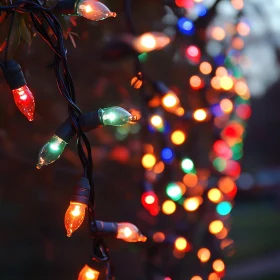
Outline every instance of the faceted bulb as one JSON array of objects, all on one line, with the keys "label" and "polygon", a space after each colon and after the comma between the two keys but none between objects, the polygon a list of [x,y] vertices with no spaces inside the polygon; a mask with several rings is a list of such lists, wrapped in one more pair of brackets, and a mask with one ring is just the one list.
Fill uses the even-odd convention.
[{"label": "faceted bulb", "polygon": [[115,12],[111,12],[104,4],[95,0],[81,0],[78,4],[77,9],[77,13],[82,16],[90,20],[92,20],[96,21],[103,20],[110,17],[116,17],[117,14]]},{"label": "faceted bulb", "polygon": [[117,239],[121,239],[127,242],[145,242],[147,239],[147,237],[141,234],[138,228],[134,225],[130,223],[118,223],[118,226]]},{"label": "faceted bulb", "polygon": [[99,276],[100,273],[96,270],[91,268],[87,265],[86,264],[80,272],[78,278],[78,280],[97,280]]},{"label": "faceted bulb", "polygon": [[[64,222],[68,237],[71,237],[72,233],[78,229],[80,227],[84,220],[85,216],[85,211],[87,207],[88,206],[82,203],[74,202],[71,201],[69,206],[65,214],[65,217]],[[91,278],[94,279],[96,278]]]},{"label": "faceted bulb", "polygon": [[67,144],[65,141],[56,135],[53,135],[49,141],[43,146],[39,154],[38,158],[37,169],[40,169],[42,166],[50,164],[57,160],[61,155],[64,149]]},{"label": "faceted bulb", "polygon": [[127,124],[127,123],[135,121],[135,116],[133,116],[126,110],[122,108],[117,106],[112,106],[114,107],[102,108],[104,109],[99,109],[99,116],[101,121],[104,126],[108,125],[115,126],[121,126]]},{"label": "faceted bulb", "polygon": [[15,103],[18,108],[22,114],[26,116],[29,121],[33,121],[34,119],[35,103],[33,95],[27,85],[25,85],[21,87],[20,88],[12,90],[13,95]]}]

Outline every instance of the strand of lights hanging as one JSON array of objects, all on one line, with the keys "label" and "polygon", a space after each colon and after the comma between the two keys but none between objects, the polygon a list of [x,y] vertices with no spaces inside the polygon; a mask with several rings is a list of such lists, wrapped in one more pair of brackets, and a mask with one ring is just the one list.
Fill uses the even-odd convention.
[{"label": "strand of lights hanging", "polygon": [[[189,213],[197,211],[204,201],[215,218],[207,222],[206,230],[216,238],[222,250],[232,247],[233,241],[228,238],[229,228],[228,216],[233,206],[233,200],[237,190],[234,181],[240,175],[240,166],[237,161],[242,157],[242,138],[244,134],[245,121],[249,118],[251,110],[249,104],[250,94],[245,80],[242,76],[239,66],[242,48],[244,44],[242,36],[246,33],[240,33],[240,21],[235,26],[236,32],[230,40],[229,50],[225,50],[227,57],[222,52],[213,58],[205,59],[205,56],[196,45],[189,45],[185,52],[186,59],[192,64],[198,67],[199,71],[197,75],[191,76],[189,82],[191,92],[205,92],[206,87],[213,90],[219,95],[208,99],[210,107],[186,112],[181,106],[178,98],[175,93],[168,95],[168,102],[164,102],[164,98],[155,97],[148,100],[148,107],[155,108],[156,113],[150,114],[147,122],[151,130],[166,133],[166,121],[161,106],[165,109],[169,107],[169,113],[173,113],[185,120],[193,119],[198,122],[212,121],[216,130],[220,132],[219,137],[223,140],[218,140],[214,142],[210,155],[213,162],[214,172],[197,172],[193,162],[190,158],[182,158],[180,166],[185,173],[182,182],[172,182],[167,185],[166,193],[170,200],[163,201],[161,209],[164,214],[169,215],[173,214],[177,208],[176,203],[181,204]],[[155,216],[159,214],[159,207],[160,201],[152,185],[165,169],[165,164],[169,161],[174,163],[174,152],[172,147],[164,147],[160,155],[155,154],[159,147],[148,144],[143,147],[146,152],[142,158],[142,164],[146,171],[146,177],[145,190],[141,198],[142,204],[150,214]],[[225,265],[221,258],[222,254],[214,249],[216,242],[209,244],[209,248],[203,247],[197,249],[197,257],[202,264],[212,262],[211,268],[206,277],[210,280],[216,280],[222,278],[225,273]],[[160,243],[165,242],[174,243],[174,255],[180,259],[187,252],[191,250],[191,246],[186,237],[167,234],[160,232],[154,232],[153,241]],[[169,136],[174,145],[181,146],[186,140],[186,132],[182,130],[176,130]],[[224,41],[226,32],[221,28],[212,28],[211,37],[215,40]],[[179,19],[178,28],[182,27],[195,26],[188,19]],[[136,88],[142,88],[141,78],[135,76],[130,83]],[[217,182],[218,188],[211,186],[213,179],[217,175],[217,171],[222,174]],[[192,276],[191,280],[199,280],[206,276],[202,272],[203,276],[197,275]],[[239,11],[242,7],[238,5],[233,1],[232,6]],[[188,188],[188,198],[183,196]],[[164,89],[165,94],[171,91]],[[189,33],[185,35],[194,35]],[[164,279],[172,279],[168,277]]]},{"label": "strand of lights hanging", "polygon": [[[64,221],[68,238],[81,226],[87,212],[90,222],[90,230],[93,243],[92,255],[89,261],[79,273],[78,280],[98,279],[103,273],[106,279],[113,279],[110,265],[109,252],[104,241],[104,236],[111,236],[129,242],[145,242],[146,238],[135,225],[128,223],[105,222],[96,220],[94,208],[95,199],[92,169],[91,147],[85,132],[89,131],[98,127],[107,125],[118,126],[137,121],[135,117],[121,107],[113,107],[100,109],[89,113],[83,114],[75,102],[75,89],[68,66],[61,27],[57,19],[52,12],[52,9],[64,15],[81,16],[96,21],[116,16],[116,13],[111,12],[105,5],[100,2],[92,0],[80,1],[61,1],[54,7],[50,9],[30,1],[21,1],[5,6],[0,6],[0,13],[5,15],[7,21],[11,16],[10,31],[13,27],[15,13],[24,13],[28,15],[36,31],[46,43],[50,46],[54,53],[54,70],[59,90],[67,102],[69,110],[69,116],[63,124],[58,128],[53,136],[43,147],[39,154],[37,168],[50,164],[57,160],[70,140],[76,135],[77,139],[77,149],[84,171],[82,176],[75,186],[69,207],[66,212]],[[5,59],[0,65],[7,83],[12,91],[16,106],[31,122],[34,118],[35,106],[34,97],[27,85],[22,69],[16,61],[7,59],[8,47],[7,43],[5,51]],[[11,40],[9,31],[7,42]]]}]

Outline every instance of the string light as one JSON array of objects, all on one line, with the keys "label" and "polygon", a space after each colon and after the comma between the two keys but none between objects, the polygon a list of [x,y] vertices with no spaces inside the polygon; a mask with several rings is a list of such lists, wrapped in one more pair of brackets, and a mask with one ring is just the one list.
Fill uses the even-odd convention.
[{"label": "string light", "polygon": [[196,275],[197,276],[194,276],[190,279],[193,280],[203,280],[201,277]]},{"label": "string light", "polygon": [[205,248],[201,248],[197,253],[197,255],[201,262],[204,263],[208,261],[209,261],[210,257],[211,257],[211,253],[210,253],[209,249]]},{"label": "string light", "polygon": [[142,163],[143,167],[148,169],[153,167],[155,165],[156,161],[156,159],[154,155],[152,154],[145,154],[142,158]]},{"label": "string light", "polygon": [[212,71],[212,67],[210,63],[205,61],[203,63],[202,61],[199,67],[201,73],[205,75],[209,75]]},{"label": "string light", "polygon": [[194,197],[190,198],[187,198],[184,202],[183,207],[184,205],[185,210],[192,212],[196,210],[197,210],[201,203],[201,200],[203,200],[198,198],[198,197]]},{"label": "string light", "polygon": [[216,221],[212,221],[209,225],[209,232],[212,234],[216,234],[220,232],[223,228],[224,226],[223,222],[219,220],[214,220]]},{"label": "string light", "polygon": [[171,41],[169,37],[165,34],[161,32],[148,32],[136,37],[133,41],[133,45],[136,50],[140,53],[148,52],[156,50],[159,50],[167,46]]},{"label": "string light", "polygon": [[91,268],[87,265],[86,264],[80,272],[78,278],[78,280],[98,280],[100,272],[96,270]]},{"label": "string light", "polygon": [[193,171],[194,167],[194,164],[192,160],[188,158],[184,158],[181,163],[181,167],[182,169],[185,173],[189,173],[189,172]]},{"label": "string light", "polygon": [[224,262],[222,260],[218,259],[214,261],[212,265],[213,270],[217,272],[222,272],[225,268]]},{"label": "string light", "polygon": [[169,215],[173,214],[176,210],[176,205],[173,201],[169,200],[167,200],[163,203],[162,208],[162,212],[167,215]]},{"label": "string light", "polygon": [[62,14],[67,15],[82,16],[90,20],[96,21],[103,20],[110,17],[115,17],[118,15],[114,12],[111,12],[107,6],[100,2],[95,0],[82,0],[78,1],[74,0],[63,0],[58,2],[58,3],[55,7],[56,11],[60,12]]},{"label": "string light", "polygon": [[182,196],[182,191],[180,187],[177,183],[169,183],[166,189],[166,192],[169,197],[173,200],[175,201],[179,200]]},{"label": "string light", "polygon": [[197,121],[201,122],[205,120],[206,120],[207,116],[207,112],[203,109],[197,109],[193,114],[193,118]]},{"label": "string light", "polygon": [[34,118],[35,104],[34,98],[32,93],[28,87],[20,65],[14,60],[8,60],[5,64],[0,63],[0,68],[2,68],[3,73],[6,80],[9,86],[12,91],[14,99],[16,105],[20,111],[29,121],[33,121]]},{"label": "string light", "polygon": [[174,246],[175,244],[175,248],[179,251],[183,251],[187,248],[187,244],[188,244],[186,239],[183,237],[178,237],[175,241]]},{"label": "string light", "polygon": [[184,132],[180,130],[178,130],[174,131],[171,135],[171,139],[172,143],[176,145],[180,145],[184,143],[186,139],[186,136]]}]

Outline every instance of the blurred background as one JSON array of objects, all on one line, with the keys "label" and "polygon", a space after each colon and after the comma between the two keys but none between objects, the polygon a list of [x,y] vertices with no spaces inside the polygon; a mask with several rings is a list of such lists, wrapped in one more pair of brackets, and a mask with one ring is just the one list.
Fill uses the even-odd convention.
[{"label": "blurred background", "polygon": [[[142,0],[132,1],[132,17],[138,34],[153,31],[165,32],[173,41],[164,49],[139,56],[144,73],[156,81],[162,81],[177,94],[185,111],[206,107],[208,90],[195,91],[188,81],[197,73],[199,65],[186,54],[189,45],[198,46],[203,57],[212,63],[224,50],[228,51],[230,38],[235,35],[232,29],[237,23],[242,22],[239,32],[242,41],[237,42],[239,54],[238,63],[242,77],[246,78],[250,91],[251,115],[247,122],[242,150],[241,171],[233,176],[238,189],[227,225],[228,247],[222,249],[210,241],[214,253],[213,258],[222,258],[226,266],[225,273],[209,276],[212,271],[211,264],[201,264],[196,256],[200,245],[195,243],[200,234],[200,223],[209,213],[207,208],[202,208],[197,216],[179,208],[173,215],[165,215],[161,212],[151,216],[141,203],[144,175],[141,162],[143,143],[148,138],[156,150],[161,148],[161,136],[154,132],[144,132],[140,122],[121,129],[113,127],[99,128],[88,133],[91,144],[94,164],[94,179],[96,187],[96,214],[98,219],[106,221],[128,221],[136,224],[149,239],[147,243],[128,244],[114,239],[107,239],[117,279],[124,280],[187,280],[215,279],[248,280],[280,280],[280,191],[280,152],[278,148],[280,140],[278,129],[280,122],[279,38],[280,32],[279,17],[280,1],[242,0],[201,1],[189,0]],[[35,119],[31,124],[21,115],[14,104],[13,97],[0,72],[0,183],[0,274],[2,280],[51,280],[74,280],[91,254],[91,242],[86,221],[70,240],[66,235],[63,220],[75,182],[80,178],[83,172],[73,139],[58,161],[38,171],[36,167],[38,152],[53,134],[56,129],[67,117],[67,107],[63,98],[58,92],[52,67],[53,53],[37,34],[30,45],[22,40],[17,46],[13,56],[23,69],[30,88],[34,94],[36,102]],[[117,12],[117,17],[98,22],[92,22],[82,18],[60,18],[64,29],[68,35],[66,42],[68,58],[76,89],[78,106],[85,112],[116,105],[142,112],[143,93],[131,86],[131,80],[135,75],[134,58],[127,52],[112,56],[112,42],[129,31],[125,18],[123,1],[103,1],[113,11]],[[187,141],[176,151],[191,156],[200,174],[210,169],[209,158],[211,146],[216,139],[213,135],[213,122],[177,122],[176,118],[168,115],[168,120],[172,129],[183,129],[187,135]],[[175,241],[156,243],[154,233],[163,231],[169,234],[184,235],[192,245],[184,254],[177,254],[173,249]],[[168,179],[163,175],[154,187],[161,204],[166,198],[165,189]],[[196,29],[192,34],[192,27],[185,21],[178,22],[181,18],[190,20]],[[5,39],[5,32],[0,29],[1,37],[0,45]],[[214,187],[210,180],[205,188]],[[147,84],[147,91],[152,91]]]}]

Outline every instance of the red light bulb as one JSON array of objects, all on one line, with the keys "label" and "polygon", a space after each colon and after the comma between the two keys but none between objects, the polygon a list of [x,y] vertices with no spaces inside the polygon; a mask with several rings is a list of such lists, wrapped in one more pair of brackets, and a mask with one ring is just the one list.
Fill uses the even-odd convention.
[{"label": "red light bulb", "polygon": [[195,64],[199,63],[201,57],[201,53],[200,49],[196,46],[195,45],[191,45],[186,49],[185,54],[186,56],[189,61]]},{"label": "red light bulb", "polygon": [[12,91],[14,98],[15,103],[18,108],[22,114],[26,116],[29,121],[33,121],[34,119],[35,103],[33,95],[27,85],[25,85],[23,86],[12,90]]},{"label": "red light bulb", "polygon": [[158,202],[158,198],[156,194],[152,191],[148,191],[143,193],[141,198],[141,202],[145,209],[150,212],[150,214],[154,216],[158,215],[160,208]]}]

